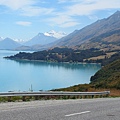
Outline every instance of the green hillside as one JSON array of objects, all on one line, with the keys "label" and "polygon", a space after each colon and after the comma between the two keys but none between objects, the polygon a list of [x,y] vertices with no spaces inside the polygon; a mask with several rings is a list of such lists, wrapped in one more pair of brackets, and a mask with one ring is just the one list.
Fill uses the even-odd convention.
[{"label": "green hillside", "polygon": [[115,88],[120,89],[120,59],[117,60],[107,65],[100,70],[93,76],[92,76],[90,81],[92,82],[89,84],[93,84],[96,88]]}]

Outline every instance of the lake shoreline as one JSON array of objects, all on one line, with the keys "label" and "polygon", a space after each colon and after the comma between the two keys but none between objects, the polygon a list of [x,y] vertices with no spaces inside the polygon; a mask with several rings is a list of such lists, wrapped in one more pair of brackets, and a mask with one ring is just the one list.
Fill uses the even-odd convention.
[{"label": "lake shoreline", "polygon": [[62,64],[60,63],[71,64],[100,64],[101,66],[101,63],[97,63],[93,62],[95,63],[91,63],[87,62],[89,63],[85,62],[64,62],[50,61],[40,60],[36,60],[22,59],[16,59],[5,57],[2,58],[11,60],[20,61],[26,61],[31,62],[29,61],[34,62],[41,62],[45,63],[43,62],[48,63],[58,63]]}]

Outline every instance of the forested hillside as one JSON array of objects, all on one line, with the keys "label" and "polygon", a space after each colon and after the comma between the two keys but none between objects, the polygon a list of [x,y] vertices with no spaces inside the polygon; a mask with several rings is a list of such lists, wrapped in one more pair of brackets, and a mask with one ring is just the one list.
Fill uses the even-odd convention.
[{"label": "forested hillside", "polygon": [[49,50],[45,50],[31,53],[20,52],[17,54],[13,56],[9,56],[5,57],[5,58],[17,60],[35,60],[49,62],[65,62],[76,63],[80,62],[93,63],[101,63],[102,66],[106,66],[105,65],[110,63],[118,59],[120,59],[120,52],[118,51],[112,51],[108,52],[102,51],[101,50],[92,48],[92,49],[81,50],[77,50],[69,48],[59,48],[57,47]]}]

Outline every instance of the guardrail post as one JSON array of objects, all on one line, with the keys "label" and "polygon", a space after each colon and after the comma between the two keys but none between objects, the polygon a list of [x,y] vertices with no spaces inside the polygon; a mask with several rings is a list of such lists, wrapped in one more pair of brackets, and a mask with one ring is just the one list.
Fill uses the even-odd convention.
[{"label": "guardrail post", "polygon": [[35,96],[35,100],[38,100],[38,96]]},{"label": "guardrail post", "polygon": [[104,96],[100,95],[100,99],[101,98]]},{"label": "guardrail post", "polygon": [[94,95],[92,95],[92,98],[94,98]]},{"label": "guardrail post", "polygon": [[11,102],[11,96],[8,96],[8,102]]},{"label": "guardrail post", "polygon": [[25,96],[22,96],[22,100],[25,101],[26,101],[25,98]]},{"label": "guardrail post", "polygon": [[85,97],[85,95],[82,95],[82,99],[86,98]]},{"label": "guardrail post", "polygon": [[110,96],[108,95],[110,94],[106,94],[106,97]]}]

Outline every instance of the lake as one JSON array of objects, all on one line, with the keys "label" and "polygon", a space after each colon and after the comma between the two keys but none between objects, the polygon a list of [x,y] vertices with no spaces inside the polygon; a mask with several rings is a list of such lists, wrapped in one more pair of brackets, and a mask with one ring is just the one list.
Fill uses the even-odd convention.
[{"label": "lake", "polygon": [[61,63],[51,63],[34,61],[30,61],[14,60],[3,59],[3,57],[13,55],[17,53],[18,53],[18,51],[14,51],[0,50],[0,92],[15,91],[26,91],[31,90],[31,89],[35,91],[44,90],[49,90],[58,88],[62,88],[71,86],[79,84],[88,83],[90,82],[90,77],[96,73],[101,67],[101,65],[99,64],[83,64]]}]

